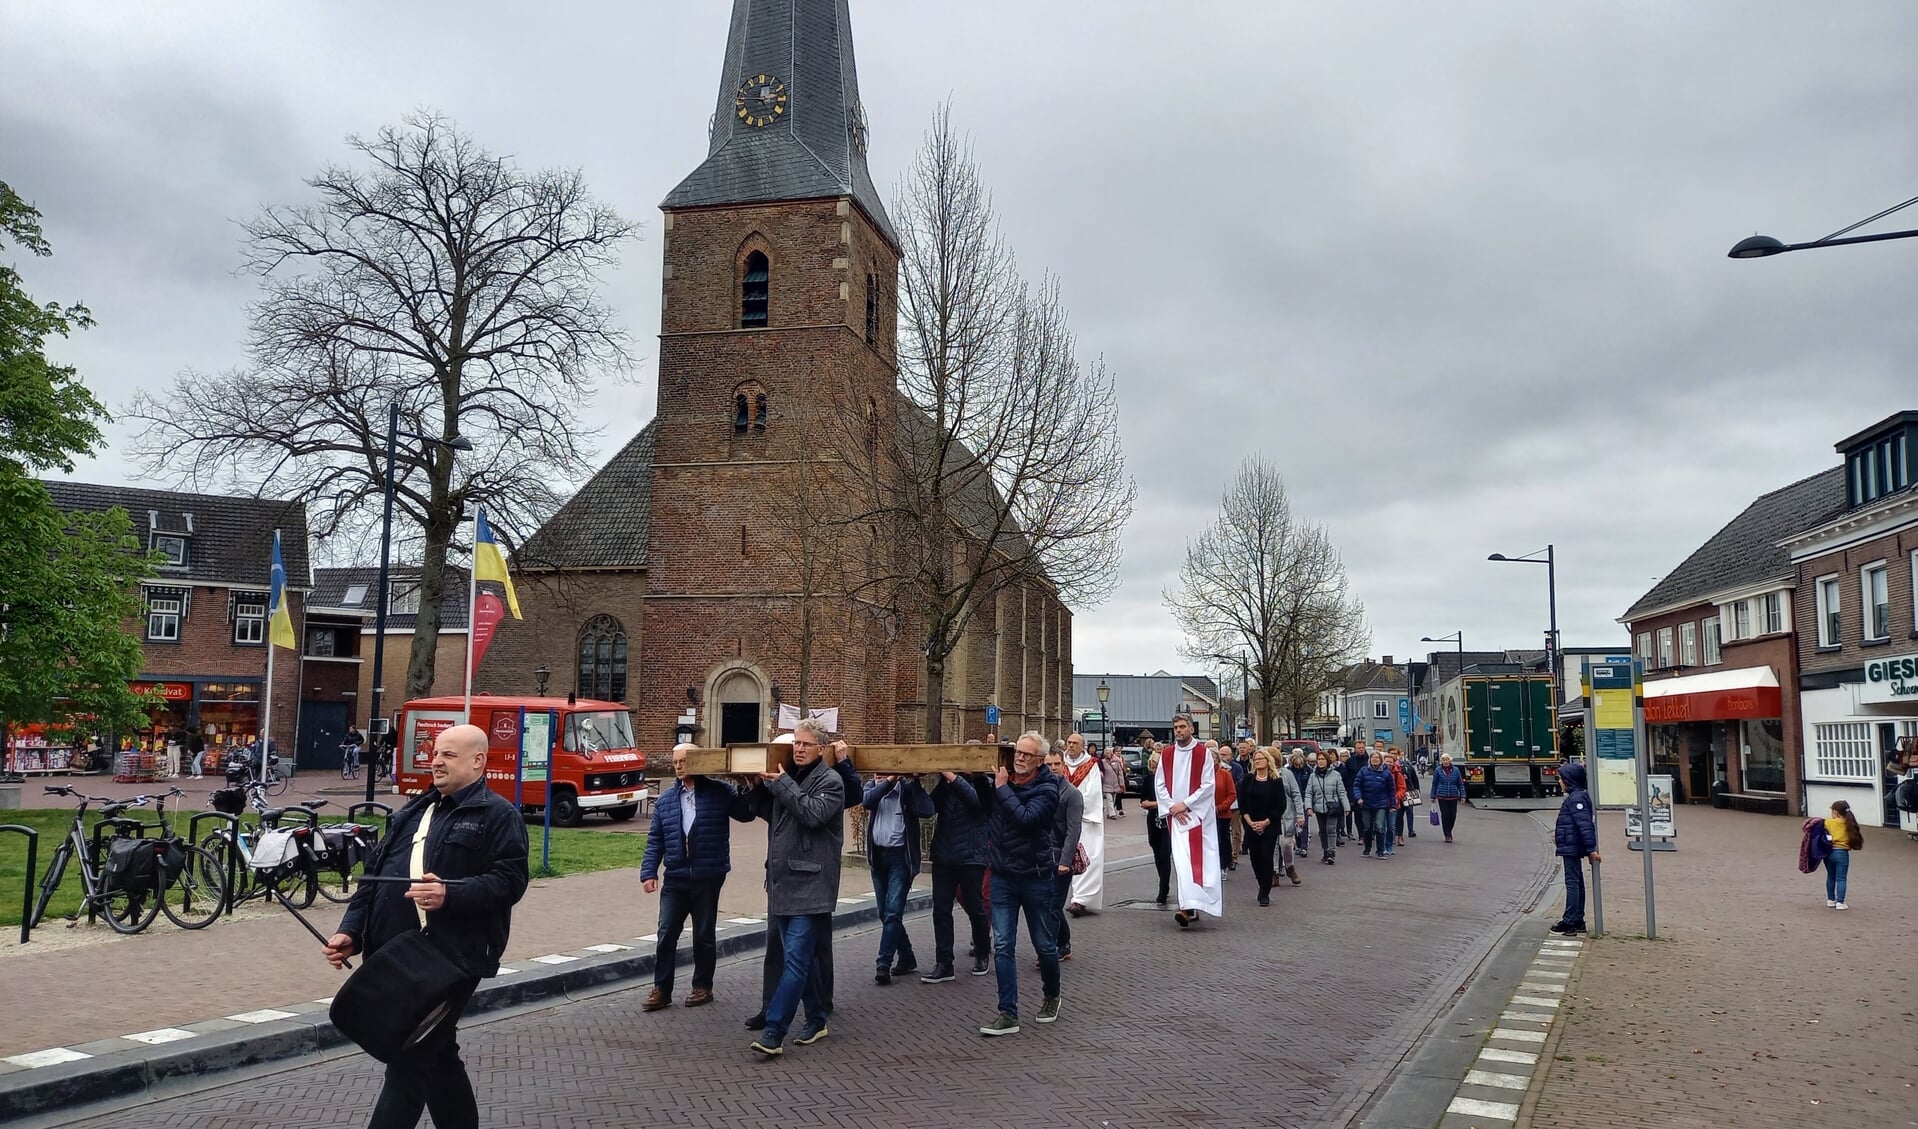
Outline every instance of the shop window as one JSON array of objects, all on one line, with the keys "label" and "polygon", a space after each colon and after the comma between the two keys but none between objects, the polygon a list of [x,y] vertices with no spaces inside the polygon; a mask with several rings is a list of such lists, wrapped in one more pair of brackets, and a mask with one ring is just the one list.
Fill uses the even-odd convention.
[{"label": "shop window", "polygon": [[1885,562],[1881,561],[1861,569],[1861,615],[1865,639],[1869,641],[1881,641],[1889,638],[1890,628],[1888,585],[1888,568]]},{"label": "shop window", "polygon": [[1703,621],[1703,661],[1705,665],[1715,665],[1721,662],[1721,645],[1722,623],[1721,618],[1715,615]]},{"label": "shop window", "polygon": [[179,639],[181,622],[184,612],[184,601],[181,597],[152,595],[147,599],[147,623],[146,640],[160,642],[173,642]]},{"label": "shop window", "polygon": [[609,701],[623,701],[626,693],[628,648],[628,637],[620,621],[609,615],[601,614],[590,619],[579,634],[579,659],[578,692],[583,697]]},{"label": "shop window", "polygon": [[234,643],[239,644],[257,645],[264,643],[267,608],[267,595],[263,593],[236,593],[234,608]]},{"label": "shop window", "polygon": [[1813,775],[1820,780],[1839,780],[1871,783],[1877,779],[1877,768],[1869,722],[1843,722],[1839,723],[1821,723],[1814,725]]},{"label": "shop window", "polygon": [[770,280],[769,261],[764,252],[754,251],[747,256],[741,286],[741,304],[740,327],[746,329],[765,328],[768,324]]},{"label": "shop window", "polygon": [[151,534],[150,549],[163,555],[166,565],[172,567],[185,567],[188,563],[188,538],[182,535],[159,533]]},{"label": "shop window", "polygon": [[1837,647],[1842,645],[1842,601],[1839,577],[1822,577],[1816,582],[1815,595],[1818,622],[1818,645],[1822,647]]},{"label": "shop window", "polygon": [[1690,668],[1697,665],[1697,624],[1689,621],[1679,626],[1679,661],[1681,666]]},{"label": "shop window", "polygon": [[1910,569],[1913,615],[1913,634],[1918,636],[1918,550],[1914,550],[1911,557]]}]

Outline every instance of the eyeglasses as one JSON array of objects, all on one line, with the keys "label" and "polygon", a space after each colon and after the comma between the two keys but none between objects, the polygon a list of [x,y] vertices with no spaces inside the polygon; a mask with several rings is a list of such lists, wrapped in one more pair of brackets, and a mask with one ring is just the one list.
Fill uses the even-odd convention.
[{"label": "eyeglasses", "polygon": [[795,748],[815,748],[819,747],[819,743],[815,741],[804,741],[796,740],[792,743]]}]

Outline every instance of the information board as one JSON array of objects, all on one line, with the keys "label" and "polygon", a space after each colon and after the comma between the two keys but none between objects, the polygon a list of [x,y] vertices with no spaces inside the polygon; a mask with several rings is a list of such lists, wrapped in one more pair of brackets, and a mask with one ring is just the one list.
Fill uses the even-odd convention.
[{"label": "information board", "polygon": [[520,737],[520,753],[522,769],[522,780],[528,782],[545,782],[548,777],[550,752],[552,745],[552,727],[554,715],[546,712],[529,712],[525,715],[524,728]]}]

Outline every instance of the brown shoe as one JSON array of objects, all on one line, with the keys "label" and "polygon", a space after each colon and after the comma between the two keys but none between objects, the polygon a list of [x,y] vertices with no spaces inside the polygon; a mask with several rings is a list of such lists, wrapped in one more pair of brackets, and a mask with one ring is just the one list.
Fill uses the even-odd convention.
[{"label": "brown shoe", "polygon": [[651,1012],[663,1009],[671,1005],[671,995],[664,993],[660,988],[654,987],[642,1004],[642,1009],[647,1012]]},{"label": "brown shoe", "polygon": [[701,1006],[713,1002],[714,996],[711,989],[693,988],[683,1005],[688,1008]]},{"label": "brown shoe", "polygon": [[1294,886],[1302,885],[1302,879],[1299,875],[1295,866],[1288,866],[1284,868],[1287,876]]}]

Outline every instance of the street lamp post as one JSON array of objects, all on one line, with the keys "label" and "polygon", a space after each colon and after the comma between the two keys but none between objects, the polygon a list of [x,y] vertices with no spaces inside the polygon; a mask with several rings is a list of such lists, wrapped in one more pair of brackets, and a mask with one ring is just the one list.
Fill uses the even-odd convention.
[{"label": "street lamp post", "polygon": [[1555,572],[1555,559],[1554,546],[1549,544],[1544,549],[1516,557],[1509,557],[1500,553],[1489,554],[1487,560],[1508,563],[1542,563],[1548,568],[1548,605],[1549,619],[1547,663],[1549,680],[1552,688],[1552,707],[1555,712],[1561,699],[1559,665],[1560,640],[1556,617]]},{"label": "street lamp post", "polygon": [[1104,751],[1109,753],[1112,741],[1112,730],[1108,704],[1110,696],[1110,687],[1103,677],[1097,687],[1097,696],[1100,706],[1104,744]]},{"label": "street lamp post", "polygon": [[[384,646],[390,599],[389,562],[392,528],[397,440],[402,435],[425,444],[443,446],[454,451],[472,451],[471,441],[459,435],[446,440],[399,429],[399,405],[396,400],[390,407],[386,443],[382,530],[376,601],[376,616],[369,727],[383,717],[384,686],[383,675]],[[377,769],[366,776],[365,801],[373,802],[378,774]],[[394,743],[394,776],[397,783],[400,768],[399,761],[398,735],[389,729],[386,734]]]},{"label": "street lamp post", "polygon": [[1815,241],[1787,244],[1773,237],[1755,234],[1739,241],[1728,253],[1728,257],[1738,259],[1767,257],[1789,251],[1876,242],[1918,237],[1918,229],[1859,236],[1846,236],[1850,232],[1917,203],[1918,197],[1914,197]]},{"label": "street lamp post", "polygon": [[[1245,651],[1235,655],[1216,653],[1209,656],[1227,664],[1229,671],[1230,664],[1237,663],[1241,672],[1241,691],[1242,703],[1241,720],[1247,723],[1249,728],[1254,730],[1253,737],[1257,741],[1256,723],[1250,707],[1250,693],[1249,666]],[[1222,726],[1220,739],[1236,738],[1236,731],[1227,733]],[[1221,709],[1223,710],[1224,693],[1221,693]]]}]

